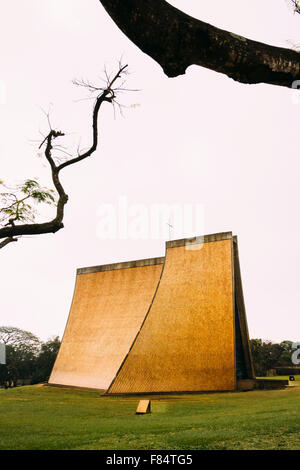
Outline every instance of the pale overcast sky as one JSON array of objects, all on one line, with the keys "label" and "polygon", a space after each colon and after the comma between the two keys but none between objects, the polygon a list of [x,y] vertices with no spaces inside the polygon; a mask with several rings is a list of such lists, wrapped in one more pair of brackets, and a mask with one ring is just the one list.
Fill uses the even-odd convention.
[{"label": "pale overcast sky", "polygon": [[[66,145],[77,145],[81,136],[81,147],[87,147],[91,139],[91,101],[79,99],[88,97],[87,92],[72,85],[72,78],[85,78],[96,83],[103,74],[104,66],[115,72],[120,56],[132,72],[127,78],[127,87],[140,89],[119,97],[128,106],[121,117],[107,104],[100,115],[101,144],[91,159],[64,170],[62,180],[70,199],[66,207],[65,228],[56,234],[23,238],[1,250],[1,301],[0,324],[14,326],[31,331],[44,340],[53,335],[62,336],[71,304],[76,268],[164,255],[166,235],[155,241],[150,234],[142,239],[99,237],[104,204],[110,204],[117,211],[127,203],[129,217],[137,207],[151,211],[154,204],[183,204],[203,208],[203,233],[231,231],[238,236],[242,274],[250,337],[274,340],[300,340],[299,304],[300,298],[299,148],[300,105],[294,91],[276,86],[239,84],[223,75],[195,66],[189,67],[185,75],[169,80],[157,64],[129,41],[118,29],[97,0],[12,0],[3,3],[0,22],[1,66],[0,78],[1,162],[0,178],[15,184],[29,177],[39,177],[41,184],[50,185],[49,170],[43,158],[39,158],[31,140],[42,138],[38,131],[47,132],[47,121],[41,109],[50,110],[52,126],[69,133]],[[300,44],[300,16],[292,13],[284,0],[264,0],[201,0],[175,0],[170,3],[196,17],[219,27],[256,40],[284,47]],[[172,239],[187,235],[174,223]],[[167,220],[162,220],[160,229],[166,228]],[[191,231],[188,235],[202,235]]]}]

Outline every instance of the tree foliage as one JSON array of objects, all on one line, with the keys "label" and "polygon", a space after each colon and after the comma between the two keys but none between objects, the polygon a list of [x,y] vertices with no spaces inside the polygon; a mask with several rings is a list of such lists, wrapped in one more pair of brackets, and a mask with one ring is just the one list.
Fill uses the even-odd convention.
[{"label": "tree foliage", "polygon": [[4,383],[7,380],[13,381],[16,385],[17,381],[28,380],[32,383],[37,383],[47,381],[49,377],[55,361],[60,345],[60,341],[58,336],[54,337],[43,343],[39,338],[30,332],[14,327],[1,326],[0,329],[0,341],[6,345],[6,365],[0,365],[0,383]]},{"label": "tree foliage", "polygon": [[270,341],[265,341],[261,339],[251,339],[251,347],[254,366],[256,376],[260,376],[262,377],[267,375],[268,370],[272,369],[276,367],[285,366],[291,367],[293,364],[291,360],[292,352],[292,342],[287,340],[280,343],[274,343]]},{"label": "tree foliage", "polygon": [[39,338],[30,332],[21,329],[16,327],[4,326],[0,326],[0,342],[4,343],[5,345],[14,347],[16,349],[22,350],[39,351],[41,342],[40,342]]},{"label": "tree foliage", "polygon": [[34,222],[36,214],[35,206],[40,203],[44,203],[54,205],[55,203],[55,192],[54,190],[41,187],[38,181],[33,179],[27,179],[22,184],[18,185],[14,188],[11,188],[5,185],[3,181],[0,181],[0,185],[5,191],[0,193],[0,203],[2,207],[0,207],[0,228],[9,225],[13,225],[17,222]]},{"label": "tree foliage", "polygon": [[50,339],[46,342],[41,345],[41,349],[39,354],[35,362],[35,368],[34,373],[32,379],[32,383],[38,383],[48,381],[61,344],[60,340],[58,336]]}]

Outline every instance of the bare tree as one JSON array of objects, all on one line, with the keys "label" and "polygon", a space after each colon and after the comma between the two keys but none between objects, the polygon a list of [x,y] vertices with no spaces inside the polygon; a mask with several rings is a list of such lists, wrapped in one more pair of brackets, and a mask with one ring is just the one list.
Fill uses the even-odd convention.
[{"label": "bare tree", "polygon": [[39,339],[35,335],[30,332],[19,329],[21,328],[6,326],[0,326],[0,341],[6,345],[12,346],[16,348],[21,348],[25,346],[35,350],[39,350],[41,343]]},{"label": "bare tree", "polygon": [[[300,78],[300,56],[297,51],[285,48],[277,47],[251,40],[228,31],[222,30],[188,15],[174,7],[164,0],[100,0],[102,5],[126,36],[130,39],[144,52],[150,56],[161,65],[166,75],[172,77],[184,74],[188,66],[195,64],[222,73],[239,82],[249,84],[264,83],[289,87]],[[296,12],[300,12],[299,2],[292,0]]]},{"label": "bare tree", "polygon": [[[114,105],[121,106],[116,100],[116,96],[118,92],[124,90],[123,83],[119,81],[127,71],[127,65],[119,64],[118,72],[112,77],[105,72],[106,76],[106,85],[103,87],[96,87],[87,82],[83,82],[75,81],[75,84],[88,88],[91,92],[96,94],[92,117],[93,140],[89,149],[83,152],[78,151],[78,155],[61,162],[52,154],[56,146],[55,141],[61,139],[65,134],[59,130],[52,129],[49,118],[50,131],[39,146],[39,149],[43,149],[47,161],[50,167],[52,179],[57,195],[57,201],[55,198],[54,191],[41,187],[37,181],[32,179],[27,180],[14,191],[6,186],[1,180],[0,183],[6,190],[0,194],[3,206],[0,210],[0,239],[4,239],[0,244],[1,249],[10,243],[17,241],[20,236],[25,235],[33,235],[49,233],[54,233],[63,228],[64,209],[68,200],[68,196],[65,191],[60,180],[60,173],[64,168],[77,163],[91,156],[97,148],[98,142],[98,117],[101,106],[106,102]],[[35,213],[32,202],[52,204],[56,204],[56,216],[51,220],[44,223],[34,223]]]}]

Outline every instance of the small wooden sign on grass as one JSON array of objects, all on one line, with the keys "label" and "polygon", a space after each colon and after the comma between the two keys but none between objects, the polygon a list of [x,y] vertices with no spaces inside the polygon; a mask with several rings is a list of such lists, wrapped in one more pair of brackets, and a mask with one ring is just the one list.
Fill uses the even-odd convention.
[{"label": "small wooden sign on grass", "polygon": [[151,401],[149,400],[140,400],[136,411],[136,414],[144,414],[151,413]]}]

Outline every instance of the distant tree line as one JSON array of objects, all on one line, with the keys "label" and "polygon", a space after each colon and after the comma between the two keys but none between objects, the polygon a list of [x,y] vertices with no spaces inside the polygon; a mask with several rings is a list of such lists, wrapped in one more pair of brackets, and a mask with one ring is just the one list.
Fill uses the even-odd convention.
[{"label": "distant tree line", "polygon": [[270,341],[259,339],[253,339],[250,341],[256,377],[263,377],[267,375],[268,370],[272,369],[276,367],[289,367],[293,366],[291,358],[293,353],[292,346],[293,342],[286,340],[280,343],[274,343]]},{"label": "distant tree line", "polygon": [[13,327],[6,327],[4,326],[0,328],[0,342],[6,344],[6,365],[0,365],[0,384],[3,385],[8,382],[15,385],[24,383],[29,384],[34,384],[48,381],[60,346],[60,340],[58,336],[51,338],[47,341],[43,342],[36,336],[29,332]]}]

